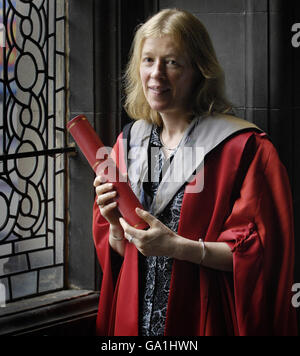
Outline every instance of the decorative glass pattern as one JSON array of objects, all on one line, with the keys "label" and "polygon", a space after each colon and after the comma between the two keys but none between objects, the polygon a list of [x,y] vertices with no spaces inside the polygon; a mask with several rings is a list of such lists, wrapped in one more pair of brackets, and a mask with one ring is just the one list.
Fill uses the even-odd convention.
[{"label": "decorative glass pattern", "polygon": [[1,31],[6,41],[0,51],[0,285],[6,294],[6,302],[64,288],[65,194],[66,143],[65,124],[65,6],[65,0],[0,0]]}]

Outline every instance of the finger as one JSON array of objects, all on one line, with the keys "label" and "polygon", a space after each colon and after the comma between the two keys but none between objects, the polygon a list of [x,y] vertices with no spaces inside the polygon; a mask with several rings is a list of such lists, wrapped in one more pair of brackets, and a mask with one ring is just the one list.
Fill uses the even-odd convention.
[{"label": "finger", "polygon": [[101,183],[105,183],[109,181],[108,180],[105,174],[103,173],[105,172],[101,173],[99,176],[99,179]]},{"label": "finger", "polygon": [[95,178],[93,183],[94,187],[96,187],[100,185],[101,184],[100,179],[99,175],[98,177],[97,175],[96,178]]},{"label": "finger", "polygon": [[106,182],[107,181],[103,176],[99,175],[98,174],[94,180],[94,183],[93,183],[95,187],[96,187]]},{"label": "finger", "polygon": [[97,200],[97,204],[101,206],[105,205],[110,201],[117,196],[117,192],[116,191],[112,191],[112,192],[105,193],[100,195]]},{"label": "finger", "polygon": [[159,220],[155,218],[155,217],[148,212],[142,209],[138,208],[136,208],[136,212],[138,216],[142,218],[145,222],[147,222],[149,226],[153,226],[153,224],[157,223]]},{"label": "finger", "polygon": [[119,218],[119,221],[124,231],[124,237],[129,241],[127,242],[132,243],[134,238],[134,236],[133,236],[128,233],[128,229],[130,226],[123,218]]},{"label": "finger", "polygon": [[101,173],[99,173],[96,177],[94,181],[94,186],[96,187],[104,183],[108,182],[107,178],[102,171]]},{"label": "finger", "polygon": [[114,187],[112,183],[106,183],[101,185],[100,184],[97,188],[96,186],[96,193],[98,196],[105,193],[112,191],[113,187]]},{"label": "finger", "polygon": [[134,240],[136,240],[136,238],[129,234],[125,232],[124,231],[124,236],[128,241],[130,243],[134,243]]},{"label": "finger", "polygon": [[117,202],[114,202],[110,203],[106,205],[103,207],[99,206],[102,214],[107,214],[109,213],[117,207]]},{"label": "finger", "polygon": [[125,219],[121,217],[119,220],[122,227],[125,233],[135,238],[140,238],[141,236],[142,231],[135,228],[128,224]]},{"label": "finger", "polygon": [[120,219],[119,217],[119,221],[124,231],[126,230],[127,231],[130,227],[130,226],[126,221],[125,219],[121,217]]}]

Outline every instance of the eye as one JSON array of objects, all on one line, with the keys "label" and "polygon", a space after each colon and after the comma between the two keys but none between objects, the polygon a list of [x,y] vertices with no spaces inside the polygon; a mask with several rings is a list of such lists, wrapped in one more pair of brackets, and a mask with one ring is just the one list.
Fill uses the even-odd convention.
[{"label": "eye", "polygon": [[144,57],[143,59],[143,63],[147,63],[145,64],[149,63],[152,63],[153,61],[154,60],[150,57]]},{"label": "eye", "polygon": [[179,66],[178,62],[173,59],[168,59],[166,62],[167,65],[172,66]]}]

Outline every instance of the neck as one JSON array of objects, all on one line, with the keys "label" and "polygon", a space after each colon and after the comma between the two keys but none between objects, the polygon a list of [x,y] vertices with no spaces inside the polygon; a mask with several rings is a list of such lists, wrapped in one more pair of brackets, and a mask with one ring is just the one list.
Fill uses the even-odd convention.
[{"label": "neck", "polygon": [[188,126],[190,122],[190,115],[184,114],[181,116],[176,115],[176,116],[161,114],[163,124],[162,129],[162,131],[164,135],[164,137],[171,139],[179,135],[182,135]]},{"label": "neck", "polygon": [[163,145],[168,151],[176,148],[179,144],[183,136],[185,131],[190,123],[190,116],[186,115],[178,116],[162,115],[163,126],[161,132],[161,141]]}]

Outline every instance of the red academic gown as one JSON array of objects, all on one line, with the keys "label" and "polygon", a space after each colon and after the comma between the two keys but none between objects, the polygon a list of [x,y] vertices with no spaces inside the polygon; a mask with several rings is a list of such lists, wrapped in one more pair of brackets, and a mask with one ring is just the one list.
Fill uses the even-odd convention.
[{"label": "red academic gown", "polygon": [[[165,335],[175,336],[230,335],[297,335],[295,311],[291,305],[291,290],[293,282],[294,241],[292,201],[289,182],[286,171],[280,160],[274,147],[265,134],[251,130],[236,134],[221,143],[205,157],[204,172],[204,188],[202,192],[185,194],[183,199],[178,230],[179,235],[196,241],[201,237],[210,242],[221,241],[229,244],[233,253],[233,272],[223,272],[203,267],[189,262],[174,260],[166,320]],[[94,208],[93,233],[96,250],[103,272],[103,276],[97,322],[97,335],[138,336],[138,292],[138,252],[134,244],[127,243],[123,263],[115,286],[111,266],[111,253],[108,241],[109,227],[95,203]],[[123,148],[120,143],[121,133],[115,146],[116,157]],[[125,161],[121,160],[118,164],[122,172],[126,171]]]}]

